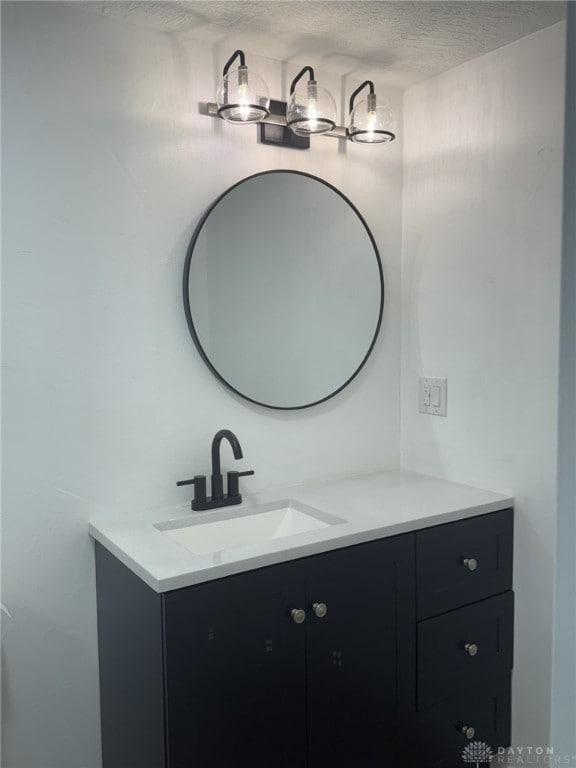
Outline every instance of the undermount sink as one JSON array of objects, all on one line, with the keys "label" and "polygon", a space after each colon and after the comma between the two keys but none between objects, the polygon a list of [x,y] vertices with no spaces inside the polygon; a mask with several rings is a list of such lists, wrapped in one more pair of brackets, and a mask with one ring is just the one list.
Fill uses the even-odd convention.
[{"label": "undermount sink", "polygon": [[345,522],[338,517],[290,500],[285,500],[260,506],[256,510],[252,509],[239,510],[235,515],[228,510],[199,515],[195,518],[158,523],[155,527],[174,541],[196,554],[207,554],[262,543],[322,529]]}]

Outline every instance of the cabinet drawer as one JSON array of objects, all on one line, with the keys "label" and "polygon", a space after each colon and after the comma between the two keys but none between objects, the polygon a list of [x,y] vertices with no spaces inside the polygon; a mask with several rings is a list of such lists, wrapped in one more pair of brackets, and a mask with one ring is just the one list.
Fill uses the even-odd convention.
[{"label": "cabinet drawer", "polygon": [[426,707],[463,690],[472,692],[479,686],[484,686],[486,681],[511,670],[513,661],[513,613],[514,597],[512,591],[419,623],[417,632],[418,642],[418,673],[417,694],[418,708]]},{"label": "cabinet drawer", "polygon": [[[463,694],[451,698],[418,713],[410,727],[401,738],[399,763],[402,768],[421,766],[428,768],[460,768],[464,765],[463,752],[473,742],[482,742],[496,754],[498,747],[507,747],[510,743],[510,675],[506,673],[489,687],[472,689]],[[463,732],[468,728],[468,736]],[[477,761],[467,760],[473,764]]]},{"label": "cabinet drawer", "polygon": [[416,533],[417,571],[417,611],[419,619],[430,617],[511,589],[512,578],[513,512],[509,509],[435,527]]}]

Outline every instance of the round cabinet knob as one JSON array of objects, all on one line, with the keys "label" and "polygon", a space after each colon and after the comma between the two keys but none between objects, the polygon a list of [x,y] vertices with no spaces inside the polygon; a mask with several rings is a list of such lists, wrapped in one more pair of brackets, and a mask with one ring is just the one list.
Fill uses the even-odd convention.
[{"label": "round cabinet knob", "polygon": [[475,734],[475,729],[472,727],[467,726],[463,726],[462,728],[462,732],[465,737],[470,740],[474,738]]},{"label": "round cabinet knob", "polygon": [[314,613],[318,618],[324,618],[327,614],[327,604],[320,602],[315,602],[312,606]]},{"label": "round cabinet knob", "polygon": [[465,651],[467,652],[469,656],[473,657],[474,656],[478,653],[478,646],[475,644],[466,643],[464,647]]},{"label": "round cabinet knob", "polygon": [[304,609],[298,609],[294,608],[296,609],[292,609],[291,614],[293,621],[297,624],[302,624],[305,620],[306,614]]},{"label": "round cabinet knob", "polygon": [[468,570],[473,571],[477,570],[478,565],[477,560],[473,558],[466,558],[463,560],[463,564]]}]

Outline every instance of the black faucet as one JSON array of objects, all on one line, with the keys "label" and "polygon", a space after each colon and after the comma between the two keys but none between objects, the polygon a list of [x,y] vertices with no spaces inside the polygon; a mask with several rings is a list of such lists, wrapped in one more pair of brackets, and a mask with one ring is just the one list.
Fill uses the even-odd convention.
[{"label": "black faucet", "polygon": [[217,432],[213,438],[211,450],[212,458],[212,473],[211,477],[212,491],[212,497],[206,497],[206,476],[199,475],[190,480],[177,482],[177,486],[194,484],[195,488],[194,499],[191,503],[191,508],[196,511],[208,510],[241,503],[242,497],[239,491],[239,477],[253,475],[253,470],[241,472],[231,470],[227,474],[227,496],[223,491],[223,478],[221,473],[220,452],[220,446],[223,439],[227,439],[232,448],[236,460],[243,458],[242,450],[237,437],[230,430],[222,429]]}]

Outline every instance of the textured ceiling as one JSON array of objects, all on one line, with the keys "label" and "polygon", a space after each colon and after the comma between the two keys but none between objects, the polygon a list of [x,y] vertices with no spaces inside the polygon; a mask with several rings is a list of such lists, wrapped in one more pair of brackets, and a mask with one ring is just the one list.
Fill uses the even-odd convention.
[{"label": "textured ceiling", "polygon": [[555,23],[565,17],[565,3],[552,0],[543,2],[518,0],[438,2],[431,0],[389,2],[385,0],[193,0],[140,1],[113,0],[86,4],[93,12],[156,28],[180,37],[223,43],[233,51],[237,46],[258,55],[299,64],[308,64],[343,75],[352,73],[364,78],[371,62],[384,65],[387,73],[378,79],[396,87],[405,87]]}]

